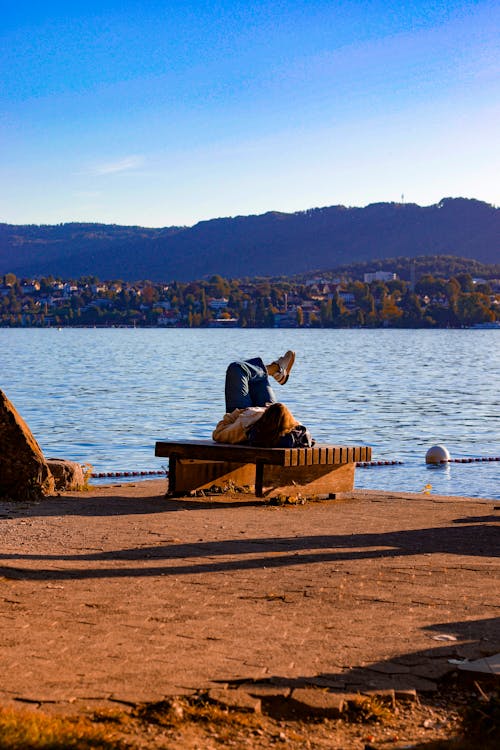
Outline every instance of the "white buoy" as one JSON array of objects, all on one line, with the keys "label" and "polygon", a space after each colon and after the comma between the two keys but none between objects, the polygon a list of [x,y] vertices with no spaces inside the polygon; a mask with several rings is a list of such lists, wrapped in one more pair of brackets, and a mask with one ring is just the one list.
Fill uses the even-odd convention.
[{"label": "white buoy", "polygon": [[441,445],[435,445],[430,448],[426,453],[425,460],[427,464],[439,464],[450,460],[450,456],[449,452],[445,446]]}]

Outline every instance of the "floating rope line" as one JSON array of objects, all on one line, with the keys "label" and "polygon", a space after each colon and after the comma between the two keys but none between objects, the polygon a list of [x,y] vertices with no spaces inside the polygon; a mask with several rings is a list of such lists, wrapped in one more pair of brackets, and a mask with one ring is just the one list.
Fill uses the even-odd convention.
[{"label": "floating rope line", "polygon": [[113,472],[106,472],[92,473],[90,476],[93,478],[117,478],[124,477],[147,476],[168,475],[168,471],[164,470],[154,470],[152,471],[135,471]]},{"label": "floating rope line", "polygon": [[[91,473],[91,478],[116,478],[146,476],[168,476],[168,470],[161,470],[137,471],[108,472]],[[494,457],[460,458],[441,460],[439,464],[443,465],[449,463],[468,463],[491,462],[496,462],[500,461],[500,456]],[[379,460],[381,461],[360,462],[356,462],[356,468],[364,468],[386,466],[404,465],[404,461],[394,460]]]},{"label": "floating rope line", "polygon": [[[157,475],[164,476],[168,476],[168,470],[159,470],[157,471],[138,471],[116,472],[100,472],[90,474],[91,478],[115,478],[141,476],[152,476]],[[402,461],[393,460],[389,461],[356,462],[356,467],[365,468],[373,466],[403,465]]]},{"label": "floating rope line", "polygon": [[500,461],[500,456],[495,457],[490,457],[468,458],[459,458],[443,460],[440,461],[441,464],[454,463],[464,463],[483,462],[487,462]]},{"label": "floating rope line", "polygon": [[[91,478],[116,478],[142,476],[168,476],[168,470],[160,470],[156,471],[138,471],[116,472],[100,472],[90,474]],[[357,462],[355,466],[362,468],[373,466],[403,465],[403,461],[390,460],[392,461],[381,461],[361,462]]]},{"label": "floating rope line", "polygon": [[357,461],[356,467],[362,468],[366,468],[374,466],[384,466],[403,465],[403,461],[393,460],[387,460],[383,461],[358,462]]},{"label": "floating rope line", "polygon": [[[439,462],[442,466],[449,463],[468,463],[491,462],[500,461],[500,455],[495,457],[487,457],[444,459]],[[392,460],[390,461],[381,461],[359,462],[356,463],[356,467],[361,468],[366,468],[376,466],[383,466],[404,465],[403,461]]]}]

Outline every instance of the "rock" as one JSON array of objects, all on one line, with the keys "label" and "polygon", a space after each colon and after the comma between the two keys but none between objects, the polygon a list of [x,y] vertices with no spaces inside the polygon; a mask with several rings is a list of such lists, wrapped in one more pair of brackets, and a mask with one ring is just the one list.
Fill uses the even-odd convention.
[{"label": "rock", "polygon": [[261,699],[250,696],[248,693],[238,689],[231,690],[227,689],[215,688],[208,691],[208,696],[210,701],[230,710],[233,710],[250,713],[261,713]]},{"label": "rock", "polygon": [[259,683],[259,682],[252,683],[243,683],[239,685],[239,689],[254,697],[264,698],[287,697],[291,694],[291,688],[288,686],[282,686],[274,685],[268,682]]},{"label": "rock", "polygon": [[0,497],[13,500],[30,500],[37,499],[54,491],[54,479],[40,448],[29,428],[5,394],[0,389]]},{"label": "rock", "polygon": [[82,467],[79,463],[63,459],[49,458],[47,463],[54,478],[56,490],[81,490],[85,483],[85,479]]},{"label": "rock", "polygon": [[320,716],[326,718],[335,718],[340,716],[343,710],[344,702],[344,698],[343,694],[330,693],[325,691],[312,688],[298,688],[293,690],[290,700],[290,704],[296,709],[297,713],[308,716]]}]

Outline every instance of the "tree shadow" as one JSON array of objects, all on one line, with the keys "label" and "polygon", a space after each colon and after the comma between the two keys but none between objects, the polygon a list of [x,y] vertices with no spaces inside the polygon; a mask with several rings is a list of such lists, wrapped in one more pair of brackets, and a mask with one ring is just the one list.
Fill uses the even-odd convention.
[{"label": "tree shadow", "polygon": [[500,522],[500,514],[492,515],[476,516],[472,516],[454,519],[452,523],[459,524],[485,523],[494,522]]},{"label": "tree shadow", "polygon": [[11,501],[0,498],[0,519],[20,516],[25,517],[80,516],[84,518],[165,513],[183,510],[213,510],[223,508],[264,507],[264,501],[249,495],[237,499],[233,497],[213,495],[186,499],[180,498],[173,498],[165,494],[134,498],[122,495],[108,495],[87,497],[83,491],[78,497],[61,495],[57,497],[50,496],[38,501],[22,502]]},{"label": "tree shadow", "polygon": [[[495,618],[489,621],[489,628],[484,636],[475,635],[477,639],[463,643],[459,641],[468,637],[458,635],[459,640],[455,643],[407,653],[386,661],[375,662],[362,667],[354,667],[340,673],[323,672],[316,675],[288,678],[277,675],[261,682],[294,688],[299,687],[316,687],[339,693],[352,693],[393,689],[402,693],[415,690],[420,694],[433,694],[453,676],[457,678],[458,674],[456,662],[479,659],[487,651],[494,653],[500,649],[500,639],[492,632],[495,627],[498,634],[499,619]],[[463,673],[463,684],[470,684],[470,675]],[[487,681],[486,675],[479,678],[476,674],[474,679]],[[445,624],[448,632],[453,629],[449,624]]]},{"label": "tree shadow", "polygon": [[[392,559],[425,554],[448,554],[479,557],[495,557],[498,553],[498,528],[494,525],[481,525],[461,525],[376,533],[341,534],[288,537],[275,537],[243,538],[183,543],[173,542],[131,548],[71,555],[57,554],[52,555],[20,553],[0,554],[0,560],[13,561],[78,562],[80,567],[63,569],[16,567],[5,565],[0,569],[0,575],[36,580],[53,579],[117,578],[135,577],[174,576],[256,570],[263,567],[277,569],[292,566],[330,562],[340,562],[373,559]],[[131,561],[148,563],[157,559],[161,564],[136,567],[107,566],[106,562]],[[95,562],[103,565],[82,568],[80,563]]]},{"label": "tree shadow", "polygon": [[[257,695],[262,696],[262,686],[268,686],[272,703],[272,686],[282,690],[311,687],[341,694],[373,693],[392,690],[403,699],[411,692],[415,691],[420,695],[431,697],[440,690],[452,693],[457,687],[470,685],[470,674],[459,672],[457,662],[478,659],[487,653],[492,654],[500,651],[500,617],[441,623],[422,628],[430,632],[429,648],[405,652],[390,659],[350,668],[340,668],[335,672],[321,672],[317,674],[292,677],[274,675],[258,680],[239,679],[229,683],[233,688],[245,684],[245,690],[252,695],[252,687]],[[438,646],[439,641],[430,640],[442,634],[457,639]],[[488,684],[488,677],[475,675],[474,679],[480,683]]]}]

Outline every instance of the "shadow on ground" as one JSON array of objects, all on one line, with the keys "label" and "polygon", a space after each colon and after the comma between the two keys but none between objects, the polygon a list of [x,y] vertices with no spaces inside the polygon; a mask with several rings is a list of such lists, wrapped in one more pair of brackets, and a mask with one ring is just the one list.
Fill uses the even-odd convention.
[{"label": "shadow on ground", "polygon": [[195,511],[228,508],[254,507],[261,508],[266,506],[265,501],[242,493],[241,498],[223,496],[219,497],[212,496],[205,498],[195,497],[188,499],[174,499],[164,494],[142,497],[132,498],[121,495],[107,495],[86,497],[85,492],[80,492],[77,497],[65,495],[55,497],[48,497],[36,502],[17,502],[0,499],[0,518],[27,517],[77,516],[86,517],[108,517],[126,515],[142,515],[173,512],[181,510]]},{"label": "shadow on ground", "polygon": [[[374,533],[316,535],[312,536],[245,538],[188,543],[162,543],[157,545],[73,555],[34,555],[22,553],[0,554],[0,559],[5,561],[70,562],[82,563],[97,562],[98,566],[61,569],[18,567],[7,565],[0,567],[0,574],[6,577],[38,580],[51,579],[69,580],[73,579],[131,577],[174,576],[258,569],[262,567],[279,569],[288,566],[373,559],[391,559],[424,554],[452,554],[475,557],[496,557],[498,553],[498,528],[496,524],[461,524],[452,526]],[[105,566],[108,562],[135,561],[148,564],[138,567]],[[162,561],[161,564],[151,565],[151,561]]]},{"label": "shadow on ground", "polygon": [[[244,683],[248,692],[252,693],[252,684],[273,686],[290,689],[305,687],[315,687],[338,693],[350,693],[385,690],[406,691],[412,690],[432,694],[440,687],[451,685],[455,688],[457,684],[470,685],[477,681],[499,684],[499,678],[489,679],[484,675],[459,672],[457,663],[496,653],[500,650],[500,618],[486,618],[481,620],[470,620],[434,624],[423,629],[436,634],[436,644],[425,649],[406,653],[391,659],[340,670],[335,673],[322,673],[291,678],[278,675],[252,682],[239,680],[232,683],[233,688]],[[445,645],[437,645],[441,636],[446,637]]]}]

